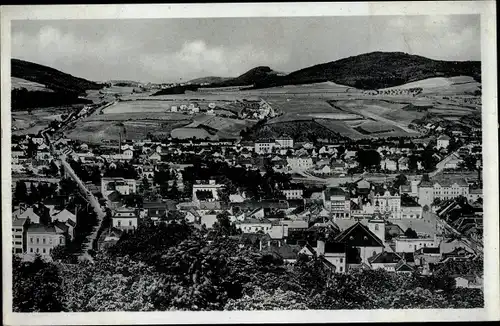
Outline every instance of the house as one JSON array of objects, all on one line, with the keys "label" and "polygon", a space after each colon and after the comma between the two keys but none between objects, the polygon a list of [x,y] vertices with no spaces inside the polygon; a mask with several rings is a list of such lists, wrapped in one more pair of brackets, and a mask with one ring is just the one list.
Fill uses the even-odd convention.
[{"label": "house", "polygon": [[63,210],[53,215],[52,216],[52,221],[59,221],[65,223],[68,221],[72,221],[72,224],[76,225],[77,221],[77,216],[66,209],[63,209]]},{"label": "house", "polygon": [[422,206],[428,205],[428,206],[432,205],[435,198],[438,198],[442,200],[446,200],[455,198],[461,196],[468,197],[469,189],[469,185],[462,179],[450,181],[450,180],[431,181],[427,181],[423,180],[419,183],[418,190],[418,203]]},{"label": "house", "polygon": [[111,227],[113,228],[110,228],[106,231],[101,234],[98,240],[97,245],[97,250],[100,251],[105,250],[110,247],[114,246],[118,241],[124,232],[119,229],[115,228]]},{"label": "house", "polygon": [[389,272],[395,272],[397,264],[403,259],[400,255],[394,252],[383,251],[373,256],[368,258],[368,262],[372,269],[383,269]]},{"label": "house", "polygon": [[410,252],[408,253],[414,252],[422,248],[429,247],[435,247],[436,245],[435,239],[430,237],[424,238],[418,237],[420,238],[410,238],[403,236],[401,236],[394,239],[395,247],[395,252]]},{"label": "house", "polygon": [[260,251],[271,248],[271,238],[268,234],[262,233],[244,233],[238,236],[233,236],[229,238],[232,239],[238,240],[240,247],[251,246],[257,247]]},{"label": "house", "polygon": [[450,141],[450,137],[446,135],[441,135],[439,138],[438,136],[436,148],[439,149],[443,148],[446,149],[449,145]]},{"label": "house", "polygon": [[153,222],[157,223],[160,219],[166,215],[168,211],[167,209],[167,205],[165,203],[157,201],[157,202],[148,201],[144,201],[142,210],[143,210],[145,216],[150,217]]},{"label": "house", "polygon": [[[193,202],[198,202],[203,199],[208,197],[210,193],[210,199],[215,201],[219,200],[219,192],[225,186],[222,184],[217,184],[215,180],[211,180],[205,181],[197,180],[195,184],[193,184],[193,196],[192,198]],[[201,198],[198,197],[201,196]]]},{"label": "house", "polygon": [[440,248],[438,247],[422,247],[414,252],[414,254],[415,264],[419,266],[427,266],[428,269],[429,264],[434,264],[438,263],[441,259],[441,255]]},{"label": "house", "polygon": [[36,223],[34,224],[40,223],[40,216],[35,213],[33,207],[29,207],[21,213],[18,217],[18,219],[28,219],[30,223]]},{"label": "house", "polygon": [[323,204],[326,210],[328,210],[333,218],[350,218],[350,199],[346,197],[349,195],[345,193],[345,191],[340,188],[327,188],[323,193]]},{"label": "house", "polygon": [[312,159],[313,158],[304,156],[302,157],[287,157],[287,164],[290,169],[290,170],[297,171],[305,171],[313,168],[314,164]]},{"label": "house", "polygon": [[482,277],[475,275],[470,275],[472,274],[468,275],[457,276],[454,278],[455,282],[455,286],[458,288],[482,288],[483,286],[483,281]]},{"label": "house", "polygon": [[400,171],[405,171],[409,170],[409,158],[407,157],[401,157],[398,161],[399,172]]},{"label": "house", "polygon": [[260,154],[264,154],[273,152],[273,150],[276,146],[277,144],[275,140],[269,139],[262,139],[260,140],[259,140],[254,143],[255,149],[255,153]]},{"label": "house", "polygon": [[381,237],[385,238],[385,228],[379,226],[378,223],[374,225],[378,227],[378,236],[369,229],[370,228],[357,221],[355,224],[343,231],[335,237],[335,242],[345,243],[349,248],[353,248],[355,252],[348,252],[348,264],[360,264],[362,263],[369,264],[368,258],[373,256],[383,251],[385,246]]},{"label": "house", "polygon": [[372,198],[372,203],[375,207],[375,212],[379,212],[387,215],[393,218],[400,218],[401,210],[401,198],[398,192],[394,190],[386,189],[380,189],[375,191],[374,192]]},{"label": "house", "polygon": [[397,162],[391,159],[387,158],[380,162],[380,165],[382,169],[390,171],[397,171]]},{"label": "house", "polygon": [[257,233],[258,231],[262,231],[263,233],[267,233],[271,230],[272,224],[273,223],[269,220],[264,218],[257,218],[252,217],[248,218],[245,218],[245,220],[235,222],[235,224],[236,228],[240,229],[245,233]]},{"label": "house", "polygon": [[294,264],[297,260],[300,249],[300,246],[296,245],[285,244],[276,246],[272,244],[271,243],[271,247],[270,251],[277,256],[283,259],[284,262]]},{"label": "house", "polygon": [[294,142],[292,137],[286,135],[282,135],[275,140],[277,147],[284,148],[293,148]]},{"label": "house", "polygon": [[457,169],[463,161],[455,152],[448,157],[446,159],[445,166],[444,164],[444,169]]},{"label": "house", "polygon": [[347,247],[345,243],[337,242],[327,242],[320,240],[318,240],[314,249],[318,256],[322,256],[334,267],[333,271],[336,273],[346,273],[347,269]]},{"label": "house", "polygon": [[156,151],[155,151],[151,153],[148,157],[149,160],[153,162],[157,162],[161,161],[161,155]]},{"label": "house", "polygon": [[60,245],[65,245],[65,235],[61,232],[57,232],[55,226],[46,226],[41,224],[33,223],[28,226],[26,233],[27,244],[26,245],[26,253],[33,255],[38,254],[45,258],[49,258],[51,253],[54,248]]},{"label": "house", "polygon": [[136,229],[138,225],[138,215],[134,208],[122,207],[117,209],[112,217],[112,227],[119,229],[123,231],[128,232],[132,231]]},{"label": "house", "polygon": [[469,203],[473,203],[477,201],[480,197],[482,200],[483,196],[483,189],[481,188],[471,188],[470,187],[468,196],[467,198]]},{"label": "house", "polygon": [[101,177],[101,192],[105,198],[112,192],[116,191],[122,195],[128,195],[136,192],[136,179],[127,179],[120,177]]},{"label": "house", "polygon": [[301,189],[286,189],[282,190],[283,195],[285,196],[287,200],[294,199],[302,199],[303,197],[303,190]]},{"label": "house", "polygon": [[13,254],[23,254],[26,250],[26,231],[28,224],[28,218],[13,218],[12,223],[12,250]]}]

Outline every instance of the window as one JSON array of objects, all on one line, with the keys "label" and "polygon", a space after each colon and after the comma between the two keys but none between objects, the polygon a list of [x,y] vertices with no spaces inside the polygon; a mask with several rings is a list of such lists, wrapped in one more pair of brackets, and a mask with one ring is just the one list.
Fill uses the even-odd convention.
[{"label": "window", "polygon": [[39,253],[39,248],[36,248],[36,253]]},{"label": "window", "polygon": [[46,249],[44,248],[43,247],[42,251],[45,255],[46,252]]},{"label": "window", "polygon": [[43,244],[47,243],[46,242],[46,240],[45,236],[42,240]]},{"label": "window", "polygon": [[132,222],[133,221],[129,220],[129,226],[132,226]]},{"label": "window", "polygon": [[375,225],[375,230],[377,230],[378,232],[379,228],[379,225],[377,225],[379,224]]},{"label": "window", "polygon": [[372,256],[375,256],[376,255],[376,251],[373,251]]},{"label": "window", "polygon": [[30,248],[30,252],[33,253],[33,248]]},{"label": "window", "polygon": [[60,238],[59,240],[59,244],[63,244],[63,238]]},{"label": "window", "polygon": [[121,222],[119,219],[117,222],[117,226],[120,227],[121,226]]},{"label": "window", "polygon": [[14,235],[14,238],[18,238],[18,239],[23,237],[21,236],[23,235]]},{"label": "window", "polygon": [[36,243],[39,244],[40,240],[39,238],[36,238]]},{"label": "window", "polygon": [[340,272],[343,272],[343,268],[344,267],[340,266]]},{"label": "window", "polygon": [[30,237],[30,243],[33,244],[33,239],[34,238]]},{"label": "window", "polygon": [[343,258],[340,258],[340,263],[343,263]]}]

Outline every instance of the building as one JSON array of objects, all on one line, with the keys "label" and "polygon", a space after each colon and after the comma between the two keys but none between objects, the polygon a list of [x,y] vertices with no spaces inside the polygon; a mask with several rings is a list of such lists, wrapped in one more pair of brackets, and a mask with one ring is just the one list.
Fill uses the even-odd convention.
[{"label": "building", "polygon": [[219,200],[219,191],[224,188],[224,184],[217,184],[215,180],[211,180],[205,181],[197,180],[195,184],[193,184],[193,189],[192,198],[193,202],[198,202],[201,200],[208,200],[204,194],[210,194],[210,200],[217,201]]},{"label": "building", "polygon": [[326,242],[322,240],[317,240],[315,248],[307,244],[299,251],[300,254],[304,254],[309,256],[316,255],[322,257],[332,265],[334,273],[346,273],[347,269],[347,247],[345,243],[335,242]]},{"label": "building", "polygon": [[372,269],[383,269],[389,272],[396,272],[396,267],[402,259],[400,255],[394,252],[383,251],[369,258],[368,261]]},{"label": "building", "polygon": [[444,165],[444,169],[457,169],[463,161],[456,153],[451,154],[447,159],[446,157],[446,161]]},{"label": "building", "polygon": [[438,198],[442,200],[446,200],[455,198],[460,196],[469,197],[469,185],[462,179],[455,181],[444,180],[440,181],[421,181],[419,185],[418,198],[418,203],[422,206],[428,205],[428,206],[432,205],[435,198]]},{"label": "building", "polygon": [[382,169],[389,171],[396,171],[398,170],[397,166],[397,162],[391,159],[385,158],[387,159],[382,160],[380,164]]},{"label": "building", "polygon": [[127,179],[119,177],[101,177],[101,192],[105,198],[106,197],[115,190],[122,195],[128,195],[136,192],[136,179]]},{"label": "building", "polygon": [[258,233],[256,232],[261,231],[264,233],[268,234],[271,230],[272,226],[272,222],[270,220],[263,218],[256,218],[250,217],[252,218],[245,218],[245,220],[235,222],[236,228],[241,229],[243,233]]},{"label": "building", "polygon": [[303,156],[305,157],[288,157],[286,158],[288,166],[290,170],[297,171],[305,171],[313,168],[315,166],[311,157],[307,157]]},{"label": "building", "polygon": [[26,244],[26,253],[32,255],[38,254],[45,258],[48,258],[54,248],[60,245],[65,245],[65,237],[63,233],[57,232],[55,226],[47,226],[40,224],[30,224],[27,229],[26,234],[27,243]]},{"label": "building", "polygon": [[477,201],[480,197],[482,200],[483,196],[483,192],[481,188],[471,188],[470,187],[468,196],[467,198],[469,203],[473,203]]},{"label": "building", "polygon": [[418,219],[422,218],[423,210],[422,206],[418,205],[410,204],[403,204],[401,207],[401,211],[400,218],[404,219],[407,218],[414,219]]},{"label": "building", "polygon": [[385,191],[375,192],[372,199],[372,202],[375,208],[375,211],[384,214],[388,215],[392,218],[400,218],[401,212],[401,198],[398,192],[392,191],[386,189]]},{"label": "building", "polygon": [[13,254],[21,254],[25,252],[26,246],[25,240],[26,238],[26,231],[28,223],[28,218],[15,218],[12,222],[12,236]]},{"label": "building", "polygon": [[439,138],[438,136],[436,148],[439,149],[443,148],[445,149],[449,146],[450,138],[449,136],[445,135],[441,135]]},{"label": "building", "polygon": [[395,251],[397,252],[412,253],[419,250],[419,249],[424,248],[431,247],[431,248],[436,246],[435,239],[430,237],[426,238],[410,238],[403,236],[394,239],[395,245]]},{"label": "building", "polygon": [[378,225],[379,234],[377,235],[371,231],[368,227],[359,222],[346,229],[336,236],[335,241],[337,242],[344,243],[350,248],[355,249],[357,255],[348,255],[348,264],[369,264],[368,258],[374,256],[383,251],[385,247],[384,242],[380,237],[384,237],[385,232],[385,228],[380,226],[381,223],[374,223],[373,227],[374,231]]},{"label": "building", "polygon": [[293,148],[294,143],[293,138],[290,137],[285,135],[284,136],[278,137],[275,141],[277,147],[284,148]]},{"label": "building", "polygon": [[323,193],[323,204],[326,210],[330,212],[331,216],[334,218],[350,218],[350,200],[345,192],[340,188],[327,188]]},{"label": "building", "polygon": [[287,190],[282,190],[283,195],[285,196],[287,200],[296,199],[302,199],[303,197],[303,190],[301,189],[285,189]]},{"label": "building", "polygon": [[255,153],[260,154],[262,154],[271,153],[276,146],[277,144],[275,140],[267,139],[263,139],[256,141],[254,145],[255,147]]},{"label": "building", "polygon": [[138,215],[136,211],[132,208],[123,207],[116,210],[112,218],[112,227],[123,231],[128,232],[132,231],[136,229],[138,225]]}]

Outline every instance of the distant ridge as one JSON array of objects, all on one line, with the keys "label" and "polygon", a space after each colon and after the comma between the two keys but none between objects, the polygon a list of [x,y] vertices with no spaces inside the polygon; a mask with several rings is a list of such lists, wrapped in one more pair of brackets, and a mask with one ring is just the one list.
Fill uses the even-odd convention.
[{"label": "distant ridge", "polygon": [[222,77],[210,76],[206,76],[208,77],[203,77],[194,79],[187,82],[194,84],[214,83],[220,83],[234,78],[232,77]]},{"label": "distant ridge", "polygon": [[401,52],[371,52],[305,68],[286,74],[280,74],[265,66],[256,67],[236,78],[209,85],[209,87],[240,86],[252,85],[256,88],[265,88],[277,86],[305,84],[330,81],[339,84],[364,89],[377,89],[398,86],[411,82],[429,78],[440,77],[469,76],[480,82],[481,78],[481,61],[449,61],[435,60],[416,55],[412,55]]}]

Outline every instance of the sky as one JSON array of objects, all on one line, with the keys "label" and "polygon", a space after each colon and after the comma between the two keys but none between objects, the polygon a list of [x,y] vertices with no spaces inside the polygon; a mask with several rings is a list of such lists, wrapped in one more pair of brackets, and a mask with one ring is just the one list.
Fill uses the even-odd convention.
[{"label": "sky", "polygon": [[287,73],[313,65],[374,51],[398,51],[441,60],[480,60],[480,15],[449,15],[445,16],[375,16],[224,18],[69,20],[40,20],[12,21],[12,57],[43,64],[73,75],[95,81],[116,80],[132,80],[146,82],[178,82],[207,76],[235,77],[257,66],[268,66],[275,70]]}]

